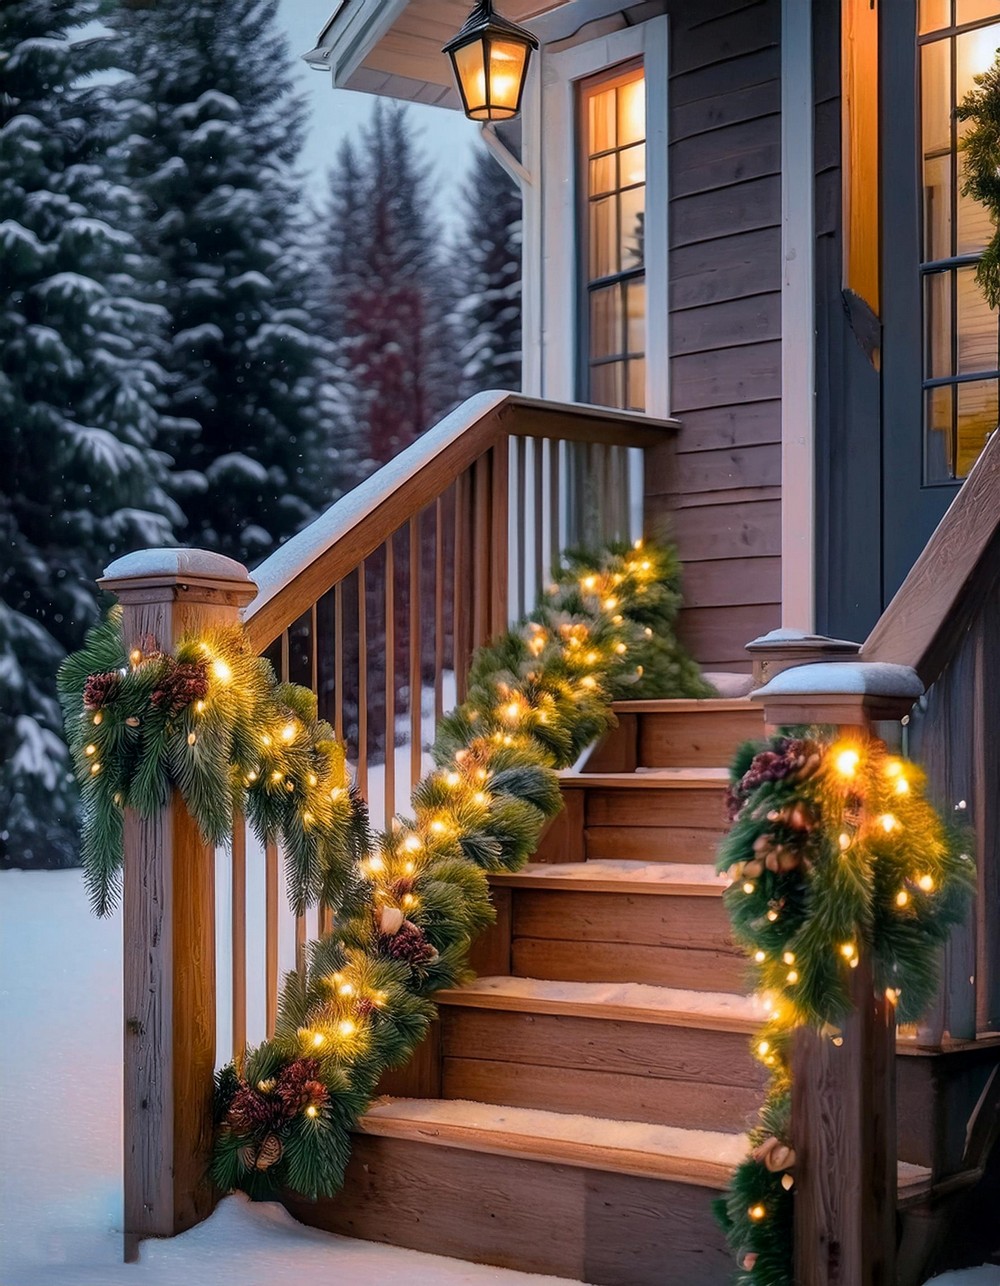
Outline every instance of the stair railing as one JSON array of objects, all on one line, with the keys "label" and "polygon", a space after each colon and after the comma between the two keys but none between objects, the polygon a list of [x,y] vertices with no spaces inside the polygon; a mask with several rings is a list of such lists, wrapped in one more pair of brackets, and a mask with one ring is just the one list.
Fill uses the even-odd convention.
[{"label": "stair railing", "polygon": [[[604,408],[559,404],[496,391],[471,398],[278,550],[252,573],[230,559],[198,550],[143,551],[114,563],[101,583],[122,602],[125,644],[170,648],[183,633],[242,619],[255,650],[270,656],[281,679],[304,684],[317,694],[320,715],[333,725],[376,826],[390,825],[428,763],[423,754],[443,709],[464,696],[472,652],[531,606],[563,551],[581,544],[633,539],[642,530],[642,453],[670,451],[675,423]],[[211,854],[177,797],[151,822],[127,813],[124,874],[125,1070],[125,1250],[131,1258],[141,1237],[173,1235],[207,1216],[216,1197],[205,1177],[212,1132],[212,1069],[275,1030],[280,974],[288,967],[304,968],[307,942],[332,923],[328,906],[293,917],[279,896],[281,856],[273,844],[261,850],[238,818],[230,851]]]},{"label": "stair railing", "polygon": [[[907,578],[855,658],[785,669],[752,695],[763,704],[766,725],[835,724],[849,737],[883,735],[899,742],[925,766],[939,807],[957,812],[975,831],[978,884],[974,913],[954,933],[945,953],[944,980],[937,1009],[917,1040],[935,1047],[948,1039],[969,1039],[1000,1028],[1000,743],[994,716],[1000,705],[1000,432],[994,434]],[[854,1009],[837,1046],[807,1030],[798,1031],[793,1052],[792,1131],[796,1154],[796,1286],[883,1286],[896,1280],[896,1198],[895,1023],[891,1000],[875,994],[863,959],[852,980]]]}]

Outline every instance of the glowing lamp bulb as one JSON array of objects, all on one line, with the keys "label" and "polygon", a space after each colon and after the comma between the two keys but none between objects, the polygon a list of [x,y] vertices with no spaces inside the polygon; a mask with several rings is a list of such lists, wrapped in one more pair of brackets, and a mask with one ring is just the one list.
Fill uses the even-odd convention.
[{"label": "glowing lamp bulb", "polygon": [[847,778],[854,777],[860,762],[860,755],[856,750],[848,748],[841,751],[835,756],[834,762],[837,772]]}]

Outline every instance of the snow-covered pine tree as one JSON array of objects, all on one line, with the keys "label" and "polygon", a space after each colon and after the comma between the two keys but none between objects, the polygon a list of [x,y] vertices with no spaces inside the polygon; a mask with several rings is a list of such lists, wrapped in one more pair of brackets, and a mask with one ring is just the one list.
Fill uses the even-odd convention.
[{"label": "snow-covered pine tree", "polygon": [[331,177],[331,197],[325,213],[325,248],[322,267],[326,294],[326,322],[335,345],[345,415],[363,444],[358,454],[366,472],[387,461],[427,429],[459,400],[457,341],[452,320],[457,285],[443,258],[441,229],[432,209],[431,177],[419,155],[405,108],[379,102],[357,145],[343,145]]},{"label": "snow-covered pine tree", "polygon": [[160,0],[120,10],[115,22],[124,37],[133,77],[118,90],[133,118],[133,180],[153,208],[149,247],[162,265],[158,296],[171,318],[164,363],[167,369],[170,429],[164,441],[175,462],[174,486],[188,521],[181,539],[253,564],[303,525],[329,497],[328,455],[321,445],[317,393],[324,371],[323,351],[308,311],[308,261],[302,245],[300,182],[293,170],[303,138],[304,106],[292,89],[291,53],[276,21],[278,0]]},{"label": "snow-covered pine tree", "polygon": [[162,490],[165,462],[152,447],[158,428],[158,368],[150,357],[159,311],[140,302],[147,268],[134,236],[139,214],[135,195],[120,181],[121,120],[109,106],[105,73],[113,64],[113,45],[93,23],[99,12],[96,0],[7,0],[0,12],[0,460],[0,689],[0,865],[66,865],[76,860],[75,795],[55,691],[55,669],[97,616],[96,578],[109,559],[135,547],[171,543],[173,526],[182,517]]},{"label": "snow-covered pine tree", "polygon": [[482,148],[475,156],[471,175],[463,191],[463,226],[469,230],[456,253],[465,287],[458,309],[458,320],[464,340],[460,353],[465,391],[468,395],[489,388],[518,390],[521,386],[521,257],[522,215],[521,195],[512,179],[489,152]]}]

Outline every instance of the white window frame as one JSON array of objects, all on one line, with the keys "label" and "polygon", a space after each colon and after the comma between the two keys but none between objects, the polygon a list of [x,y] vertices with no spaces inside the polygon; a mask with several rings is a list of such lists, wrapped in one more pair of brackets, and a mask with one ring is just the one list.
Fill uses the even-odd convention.
[{"label": "white window frame", "polygon": [[538,286],[525,300],[525,354],[540,352],[540,358],[525,367],[525,391],[557,401],[578,401],[579,375],[579,335],[583,295],[579,269],[581,228],[579,197],[578,82],[641,57],[645,76],[647,136],[646,227],[646,414],[657,417],[669,416],[668,177],[668,17],[663,16],[557,52],[543,52],[525,117],[535,125],[525,145],[542,163],[528,166],[538,177],[524,212],[528,272],[533,265]]}]

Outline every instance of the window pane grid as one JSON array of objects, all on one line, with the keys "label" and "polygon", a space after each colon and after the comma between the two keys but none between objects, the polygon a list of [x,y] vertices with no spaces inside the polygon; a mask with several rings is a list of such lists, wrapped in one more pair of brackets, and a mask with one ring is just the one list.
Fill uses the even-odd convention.
[{"label": "window pane grid", "polygon": [[1000,7],[995,0],[920,0],[921,142],[923,184],[922,291],[923,304],[924,484],[949,482],[963,478],[996,425],[997,383],[1000,378],[1000,330],[997,313],[989,310],[975,280],[975,267],[993,230],[987,213],[981,205],[962,195],[960,139],[965,126],[956,120],[955,109],[975,82],[972,77],[992,64],[1000,41]]},{"label": "window pane grid", "polygon": [[645,138],[645,82],[641,65],[615,72],[583,85],[581,96],[583,203],[583,310],[581,339],[583,398],[598,404],[641,410],[645,407],[645,302],[644,279]]}]

